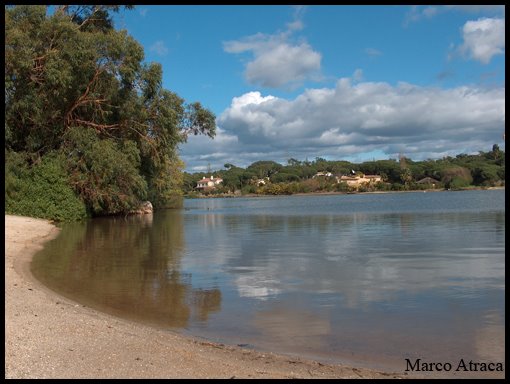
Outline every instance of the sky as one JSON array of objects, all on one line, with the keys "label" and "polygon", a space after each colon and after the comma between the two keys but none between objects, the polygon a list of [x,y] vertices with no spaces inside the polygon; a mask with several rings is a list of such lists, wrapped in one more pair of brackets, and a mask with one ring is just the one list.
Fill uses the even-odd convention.
[{"label": "sky", "polygon": [[127,30],[144,48],[146,62],[160,62],[163,69],[163,87],[178,94],[188,102],[199,102],[216,115],[217,133],[214,139],[204,136],[191,136],[179,148],[187,173],[219,170],[229,163],[243,168],[258,160],[272,160],[286,165],[289,158],[312,161],[319,157],[329,160],[345,160],[357,163],[373,160],[396,159],[401,155],[416,161],[489,151],[495,143],[504,151],[505,110],[505,10],[503,5],[455,5],[411,6],[389,5],[320,5],[302,6],[280,5],[138,5],[133,10],[123,11],[115,17],[115,28]]}]

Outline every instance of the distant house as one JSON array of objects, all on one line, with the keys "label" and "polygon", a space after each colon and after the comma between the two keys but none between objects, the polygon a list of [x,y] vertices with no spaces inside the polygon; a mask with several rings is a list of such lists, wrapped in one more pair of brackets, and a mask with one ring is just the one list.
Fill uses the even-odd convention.
[{"label": "distant house", "polygon": [[418,184],[428,184],[435,188],[437,184],[438,186],[439,181],[433,178],[429,177],[426,177],[416,182]]},{"label": "distant house", "polygon": [[365,184],[378,182],[382,181],[382,177],[379,175],[366,175],[360,174],[362,175],[350,176],[344,175],[340,177],[336,177],[337,181],[337,183],[344,182],[348,184],[346,185],[353,186],[358,186],[362,184]]},{"label": "distant house", "polygon": [[369,182],[378,182],[382,181],[382,177],[379,175],[364,175],[364,178],[369,180]]},{"label": "distant house", "polygon": [[318,177],[331,177],[334,175],[330,172],[317,172],[313,177],[312,175],[312,179],[314,179]]},{"label": "distant house", "polygon": [[202,179],[197,182],[196,190],[197,189],[201,190],[210,189],[215,189],[217,185],[221,184],[223,181],[223,179],[219,177],[215,178],[211,174],[210,178],[203,177]]},{"label": "distant house", "polygon": [[270,180],[269,177],[265,177],[267,178],[261,178],[255,179],[253,183],[258,186],[262,186],[267,184],[265,183],[269,183]]}]

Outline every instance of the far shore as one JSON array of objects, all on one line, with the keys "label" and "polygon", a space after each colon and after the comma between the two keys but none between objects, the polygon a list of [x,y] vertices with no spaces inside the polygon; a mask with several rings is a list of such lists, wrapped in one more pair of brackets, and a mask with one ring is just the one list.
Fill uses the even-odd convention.
[{"label": "far shore", "polygon": [[232,198],[255,197],[294,196],[315,196],[338,195],[374,194],[410,193],[431,192],[441,192],[462,191],[485,190],[496,190],[505,189],[504,185],[499,187],[473,187],[461,189],[451,190],[441,188],[417,190],[399,190],[379,191],[357,192],[326,191],[310,192],[304,192],[289,194],[278,194],[280,195],[250,193],[251,194],[213,194],[207,195],[187,196],[183,196],[188,199],[200,198]]}]

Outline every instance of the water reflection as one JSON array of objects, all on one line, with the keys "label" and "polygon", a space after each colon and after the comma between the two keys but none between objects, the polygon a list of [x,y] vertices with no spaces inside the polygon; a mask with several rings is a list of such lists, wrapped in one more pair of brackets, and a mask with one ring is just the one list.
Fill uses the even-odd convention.
[{"label": "water reflection", "polygon": [[188,326],[190,321],[206,321],[210,313],[219,311],[221,307],[221,291],[217,286],[206,289],[192,287],[191,275],[180,269],[185,243],[182,211],[165,211],[158,215],[97,219],[82,223],[76,223],[64,226],[58,239],[51,242],[44,250],[35,257],[32,267],[34,275],[49,286],[79,301],[112,313],[162,326],[183,328]]},{"label": "water reflection", "polygon": [[[241,296],[263,299],[278,293],[300,291],[318,293],[341,292],[346,304],[352,308],[369,302],[392,301],[395,292],[418,292],[425,289],[452,289],[444,294],[466,296],[477,294],[476,288],[504,288],[503,254],[504,246],[502,235],[490,229],[504,222],[504,213],[422,214],[388,214],[372,215],[366,214],[316,216],[234,215],[213,214],[186,218],[194,224],[187,227],[191,237],[196,238],[187,261],[187,268],[193,268],[193,261],[200,263],[201,252],[192,251],[208,247],[208,261],[221,265],[226,272],[232,275]],[[216,227],[212,232],[209,226],[213,221]]]},{"label": "water reflection", "polygon": [[33,262],[34,273],[48,285],[82,302],[116,314],[167,327],[185,328],[192,333],[229,343],[247,343],[272,350],[324,357],[361,364],[383,359],[392,360],[394,366],[404,361],[403,357],[450,361],[462,358],[504,360],[505,216],[503,195],[486,192],[458,194],[451,193],[347,196],[264,199],[206,199],[190,202],[187,210],[158,212],[153,216],[101,219],[64,227],[60,235]]},{"label": "water reflection", "polygon": [[[351,214],[293,215],[260,214],[256,215],[222,214],[209,213],[207,218],[191,215],[186,217],[187,234],[198,240],[188,250],[183,267],[189,270],[203,270],[200,252],[192,252],[209,243],[208,268],[211,273],[225,276],[224,291],[234,290],[237,294],[224,304],[225,311],[216,315],[209,324],[209,331],[202,334],[215,338],[232,338],[233,332],[225,331],[232,317],[242,319],[235,327],[235,332],[244,335],[244,340],[274,350],[340,359],[359,363],[384,360],[394,367],[403,361],[403,356],[434,360],[456,361],[460,358],[475,359],[484,358],[489,350],[496,351],[491,356],[498,361],[504,360],[504,212],[414,213],[379,213],[360,212]],[[492,325],[486,314],[494,310],[499,316]],[[210,232],[207,228],[209,222],[215,222],[215,230]]]}]

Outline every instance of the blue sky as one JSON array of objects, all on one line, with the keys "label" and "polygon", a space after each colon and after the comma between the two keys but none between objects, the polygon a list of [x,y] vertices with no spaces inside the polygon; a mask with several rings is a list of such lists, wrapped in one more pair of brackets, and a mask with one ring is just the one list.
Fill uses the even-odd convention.
[{"label": "blue sky", "polygon": [[216,115],[218,130],[215,139],[194,135],[179,148],[188,172],[222,169],[226,162],[244,167],[258,160],[272,160],[285,164],[289,158],[312,160],[316,157],[357,162],[398,157],[399,153],[416,160],[490,150],[495,142],[504,150],[505,98],[505,29],[504,6],[464,6],[326,5],[304,6],[276,5],[151,5],[139,5],[116,16],[116,27],[127,30],[145,48],[146,62],[155,61],[163,65],[163,86],[190,102],[199,101]]}]

